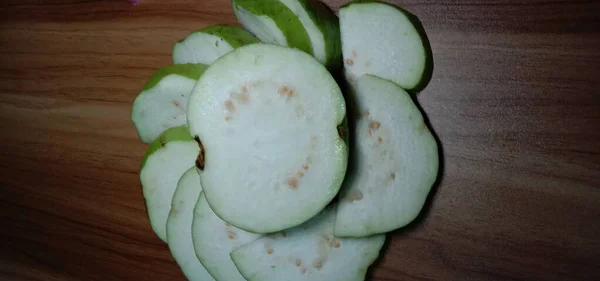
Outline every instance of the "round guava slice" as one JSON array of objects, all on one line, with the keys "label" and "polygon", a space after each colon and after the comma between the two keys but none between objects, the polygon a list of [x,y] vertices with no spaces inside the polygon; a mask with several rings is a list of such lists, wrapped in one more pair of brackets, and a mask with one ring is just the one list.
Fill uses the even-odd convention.
[{"label": "round guava slice", "polygon": [[425,122],[422,114],[408,93],[395,83],[370,75],[364,75],[358,79],[351,89],[351,95],[357,107],[355,111],[355,124],[351,130],[351,138],[354,144],[351,148],[351,164],[341,192],[335,226],[335,235],[342,237],[360,237],[392,231],[409,223],[419,214],[437,177],[439,161],[437,143]]},{"label": "round guava slice", "polygon": [[268,44],[253,44],[236,49],[218,60],[208,68],[192,92],[188,108],[188,122],[191,133],[202,149],[201,161],[197,161],[202,185],[208,202],[219,217],[236,227],[255,233],[269,233],[289,228],[302,223],[314,216],[330,202],[338,192],[346,171],[348,152],[347,146],[342,136],[345,129],[345,101],[337,84],[326,68],[309,55],[299,50]]},{"label": "round guava slice", "polygon": [[394,82],[407,90],[418,91],[425,87],[431,77],[433,64],[431,49],[422,25],[415,16],[400,8],[387,3],[361,0],[351,2],[341,7],[339,11],[341,38],[345,72],[347,79],[352,82],[364,74],[371,74]]}]

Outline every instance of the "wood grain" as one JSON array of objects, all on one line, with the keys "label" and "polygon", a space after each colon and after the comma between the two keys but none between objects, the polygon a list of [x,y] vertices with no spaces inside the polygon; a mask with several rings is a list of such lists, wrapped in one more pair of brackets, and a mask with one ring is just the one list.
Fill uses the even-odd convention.
[{"label": "wood grain", "polygon": [[[429,35],[435,57],[435,72],[431,83],[418,98],[440,140],[444,154],[444,169],[438,186],[419,222],[390,236],[386,254],[371,273],[373,280],[600,280],[600,50],[600,5],[598,1],[542,1],[406,0],[400,4],[420,17]],[[227,0],[142,0],[141,4],[133,7],[124,0],[97,1],[61,0],[5,0],[0,3],[0,162],[0,280],[185,280],[165,247],[152,233],[146,216],[137,172],[145,146],[138,141],[129,116],[133,99],[153,70],[169,64],[172,44],[191,31],[215,23],[236,23]],[[328,1],[334,9],[343,1]]]}]

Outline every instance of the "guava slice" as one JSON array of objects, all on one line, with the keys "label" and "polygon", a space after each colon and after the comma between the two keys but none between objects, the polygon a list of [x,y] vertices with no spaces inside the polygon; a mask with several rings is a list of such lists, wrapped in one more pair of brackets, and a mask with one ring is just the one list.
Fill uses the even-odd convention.
[{"label": "guava slice", "polygon": [[237,228],[221,220],[211,209],[203,193],[202,193],[195,207],[192,227],[193,247],[197,257],[204,266],[216,280],[231,281],[246,281],[238,271],[230,257],[232,250],[258,239],[261,235],[247,232]]},{"label": "guava slice", "polygon": [[261,42],[250,33],[242,28],[228,25],[213,25],[194,32],[189,35],[184,39],[175,44],[173,50],[173,60],[175,64],[196,63],[210,65],[218,58],[234,49],[244,45]]},{"label": "guava slice", "polygon": [[163,68],[154,73],[136,98],[133,105],[131,117],[140,138],[145,143],[151,143],[164,131],[169,128],[186,124],[186,111],[190,93],[195,84],[206,68],[206,66],[201,64],[182,64],[180,65],[174,65]]},{"label": "guava slice", "polygon": [[167,222],[167,240],[169,248],[175,260],[188,280],[193,281],[214,281],[214,279],[207,271],[197,258],[194,249],[192,239],[192,224],[194,212],[194,208],[202,190],[199,177],[194,166],[185,172],[179,180],[173,198]]},{"label": "guava slice", "polygon": [[265,236],[232,252],[231,257],[241,274],[249,281],[336,281],[363,281],[368,268],[376,259],[385,241],[385,235],[379,235],[363,238],[336,238],[333,234],[335,219],[335,208],[327,208],[322,213],[300,226],[278,233]]},{"label": "guava slice", "polygon": [[354,144],[351,148],[351,166],[341,192],[335,227],[335,235],[339,237],[359,237],[388,232],[406,225],[418,215],[437,177],[439,161],[437,143],[425,122],[422,114],[407,92],[393,82],[370,75],[364,75],[358,79],[352,88],[351,95],[357,106],[355,127],[351,129],[351,138]]},{"label": "guava slice", "polygon": [[242,25],[264,42],[297,48],[313,55],[317,60],[331,69],[337,68],[341,63],[341,44],[338,18],[324,4],[317,0],[234,0],[233,5],[235,14]]},{"label": "guava slice", "polygon": [[143,158],[140,173],[141,184],[152,229],[162,241],[167,241],[166,225],[174,192],[177,186],[178,181],[181,177],[189,168],[194,166],[195,161],[199,153],[199,149],[197,145],[191,137],[186,126],[179,126],[168,129],[157,138],[148,148]]},{"label": "guava slice", "polygon": [[390,80],[407,90],[417,91],[425,87],[431,77],[432,67],[432,55],[428,40],[421,24],[415,16],[400,8],[387,3],[360,0],[351,2],[341,7],[339,11],[343,58],[345,71],[347,79],[352,81],[365,74],[370,74]]},{"label": "guava slice", "polygon": [[345,131],[345,101],[337,84],[327,70],[308,54],[298,50],[270,44],[252,44],[237,49],[224,56],[208,68],[192,92],[188,109],[188,122],[191,133],[203,149],[198,168],[205,195],[212,208],[220,218],[237,227],[255,233],[267,233],[279,231],[303,223],[321,211],[337,195],[347,167],[348,149],[341,132]]}]

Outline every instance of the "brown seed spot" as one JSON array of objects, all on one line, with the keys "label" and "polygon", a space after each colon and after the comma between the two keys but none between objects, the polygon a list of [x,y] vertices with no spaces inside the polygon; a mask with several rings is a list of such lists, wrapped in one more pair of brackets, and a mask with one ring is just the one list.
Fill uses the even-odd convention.
[{"label": "brown seed spot", "polygon": [[180,105],[179,101],[175,100],[172,101],[173,105],[175,105],[177,107],[181,107],[181,103]]},{"label": "brown seed spot", "polygon": [[350,66],[352,66],[354,64],[354,60],[350,59],[346,59],[346,64]]},{"label": "brown seed spot", "polygon": [[279,88],[279,94],[282,96],[291,97],[295,95],[295,91],[292,89],[286,86],[283,86]]},{"label": "brown seed spot", "polygon": [[195,162],[195,166],[202,171],[204,170],[205,164],[205,151],[202,143],[199,137],[200,136],[195,136],[194,139],[198,144],[199,148],[199,153]]},{"label": "brown seed spot", "polygon": [[296,267],[300,267],[302,263],[303,262],[299,259],[296,259],[295,263]]},{"label": "brown seed spot", "polygon": [[177,214],[178,212],[179,211],[175,208],[171,208],[169,214],[169,216],[173,216]]},{"label": "brown seed spot", "polygon": [[235,106],[231,100],[227,100],[225,103],[225,107],[228,111],[232,112],[235,111]]},{"label": "brown seed spot", "polygon": [[306,274],[307,273],[307,269],[306,268],[302,268],[301,271],[302,274]]},{"label": "brown seed spot", "polygon": [[352,56],[355,57],[357,57],[357,53],[354,49],[352,52]]},{"label": "brown seed spot", "polygon": [[304,175],[305,174],[301,171],[298,171],[297,174],[298,177],[303,177]]},{"label": "brown seed spot", "polygon": [[226,122],[227,121],[231,120],[232,117],[228,115],[226,116],[225,117]]},{"label": "brown seed spot", "polygon": [[236,239],[237,236],[236,233],[232,232],[231,230],[227,230],[228,238],[229,240],[233,240]]},{"label": "brown seed spot", "polygon": [[380,135],[377,139],[378,144],[379,143],[382,143],[382,138]]},{"label": "brown seed spot", "polygon": [[318,270],[319,270],[323,267],[323,263],[324,263],[322,259],[319,259],[315,260],[312,264],[312,266]]},{"label": "brown seed spot", "polygon": [[340,240],[336,238],[333,238],[330,242],[330,247],[335,248],[339,248],[341,244]]},{"label": "brown seed spot", "polygon": [[303,164],[302,166],[304,170],[308,170],[309,168],[310,167],[306,164]]},{"label": "brown seed spot", "polygon": [[422,122],[419,127],[418,130],[422,132],[427,130],[428,129],[427,125],[423,122]]},{"label": "brown seed spot", "polygon": [[323,236],[321,236],[321,238],[319,241],[320,246],[323,247],[335,248],[339,248],[341,244],[341,241],[334,236],[330,234]]},{"label": "brown seed spot", "polygon": [[365,110],[361,112],[361,116],[362,116],[366,117],[370,115],[370,112],[366,110]]},{"label": "brown seed spot", "polygon": [[395,173],[391,173],[390,177],[393,181],[394,179],[395,181],[396,175]]},{"label": "brown seed spot", "polygon": [[247,86],[243,86],[242,88],[241,86],[240,92],[243,94],[248,93],[248,89]]},{"label": "brown seed spot", "polygon": [[248,103],[249,99],[249,94],[246,92],[242,92],[239,97],[239,100],[243,103],[245,104]]},{"label": "brown seed spot", "polygon": [[266,254],[270,254],[269,255],[273,253],[273,249],[271,248],[267,248],[266,252],[268,253]]},{"label": "brown seed spot", "polygon": [[375,130],[379,129],[381,125],[380,123],[375,121],[376,122],[372,122],[370,125],[370,129],[371,128]]},{"label": "brown seed spot", "polygon": [[289,182],[287,182],[289,186],[293,189],[297,188],[298,182],[298,181],[295,177],[291,177],[288,181]]},{"label": "brown seed spot", "polygon": [[327,245],[331,248],[339,248],[340,246],[340,240],[333,236],[334,235],[329,234],[329,235],[322,237],[321,242],[320,240],[321,244],[323,244]]}]

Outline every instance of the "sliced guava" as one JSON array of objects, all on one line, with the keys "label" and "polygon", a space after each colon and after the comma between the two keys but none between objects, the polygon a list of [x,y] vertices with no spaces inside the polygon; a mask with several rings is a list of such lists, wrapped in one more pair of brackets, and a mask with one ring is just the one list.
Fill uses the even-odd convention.
[{"label": "sliced guava", "polygon": [[417,91],[425,87],[431,77],[432,67],[432,55],[428,40],[421,24],[415,16],[400,8],[387,3],[360,0],[351,2],[341,7],[339,11],[343,58],[345,71],[347,79],[352,81],[364,74],[370,74],[393,81],[407,90]]},{"label": "sliced guava", "polygon": [[183,64],[179,65],[174,65],[163,68],[154,73],[134,101],[131,117],[140,138],[145,143],[151,143],[164,131],[169,128],[186,124],[186,111],[190,93],[196,82],[205,70],[207,66],[200,64]]},{"label": "sliced guava", "polygon": [[317,60],[331,69],[341,65],[341,44],[338,18],[324,4],[316,0],[233,0],[233,7],[240,23],[264,42],[297,48],[313,55]]},{"label": "sliced guava", "polygon": [[195,255],[192,239],[192,224],[194,212],[194,207],[202,191],[199,177],[194,166],[186,171],[177,183],[177,187],[174,193],[167,223],[167,240],[169,248],[175,260],[188,280],[193,281],[213,281],[214,279],[207,271]]},{"label": "sliced guava", "polygon": [[160,135],[148,148],[143,158],[140,173],[141,184],[152,229],[162,241],[167,241],[166,225],[171,207],[171,203],[178,181],[185,172],[191,167],[193,167],[196,159],[199,154],[199,149],[197,145],[191,137],[186,126],[179,126],[170,128]]},{"label": "sliced guava", "polygon": [[255,233],[269,233],[289,228],[302,223],[315,215],[329,203],[338,192],[346,170],[348,154],[347,146],[342,137],[345,115],[345,101],[337,84],[327,70],[308,54],[298,50],[270,44],[252,44],[237,49],[224,56],[209,67],[192,92],[188,109],[188,122],[191,133],[203,149],[202,160],[198,168],[206,198],[217,215],[234,226]]},{"label": "sliced guava", "polygon": [[362,238],[336,238],[333,234],[335,219],[335,208],[327,208],[320,214],[304,224],[288,230],[263,237],[232,252],[231,257],[240,273],[249,281],[356,281],[363,281],[368,268],[376,259],[385,241],[385,235],[378,235]]},{"label": "sliced guava", "polygon": [[351,130],[351,138],[354,144],[351,148],[352,165],[349,170],[341,192],[335,229],[335,235],[339,237],[359,237],[388,232],[406,225],[418,215],[437,177],[439,161],[437,143],[426,124],[422,114],[407,92],[393,82],[370,75],[363,75],[352,86],[351,95],[357,106],[354,126]]},{"label": "sliced guava", "polygon": [[238,271],[230,257],[232,250],[258,239],[261,235],[244,231],[233,226],[220,219],[213,211],[210,207],[203,193],[202,193],[195,207],[192,227],[193,247],[197,257],[207,270],[216,280],[231,281],[246,281]]},{"label": "sliced guava", "polygon": [[213,25],[192,33],[185,38],[174,45],[173,52],[173,60],[175,64],[196,63],[210,65],[218,58],[234,49],[244,45],[261,42],[257,38],[247,31],[239,27],[227,25]]}]

